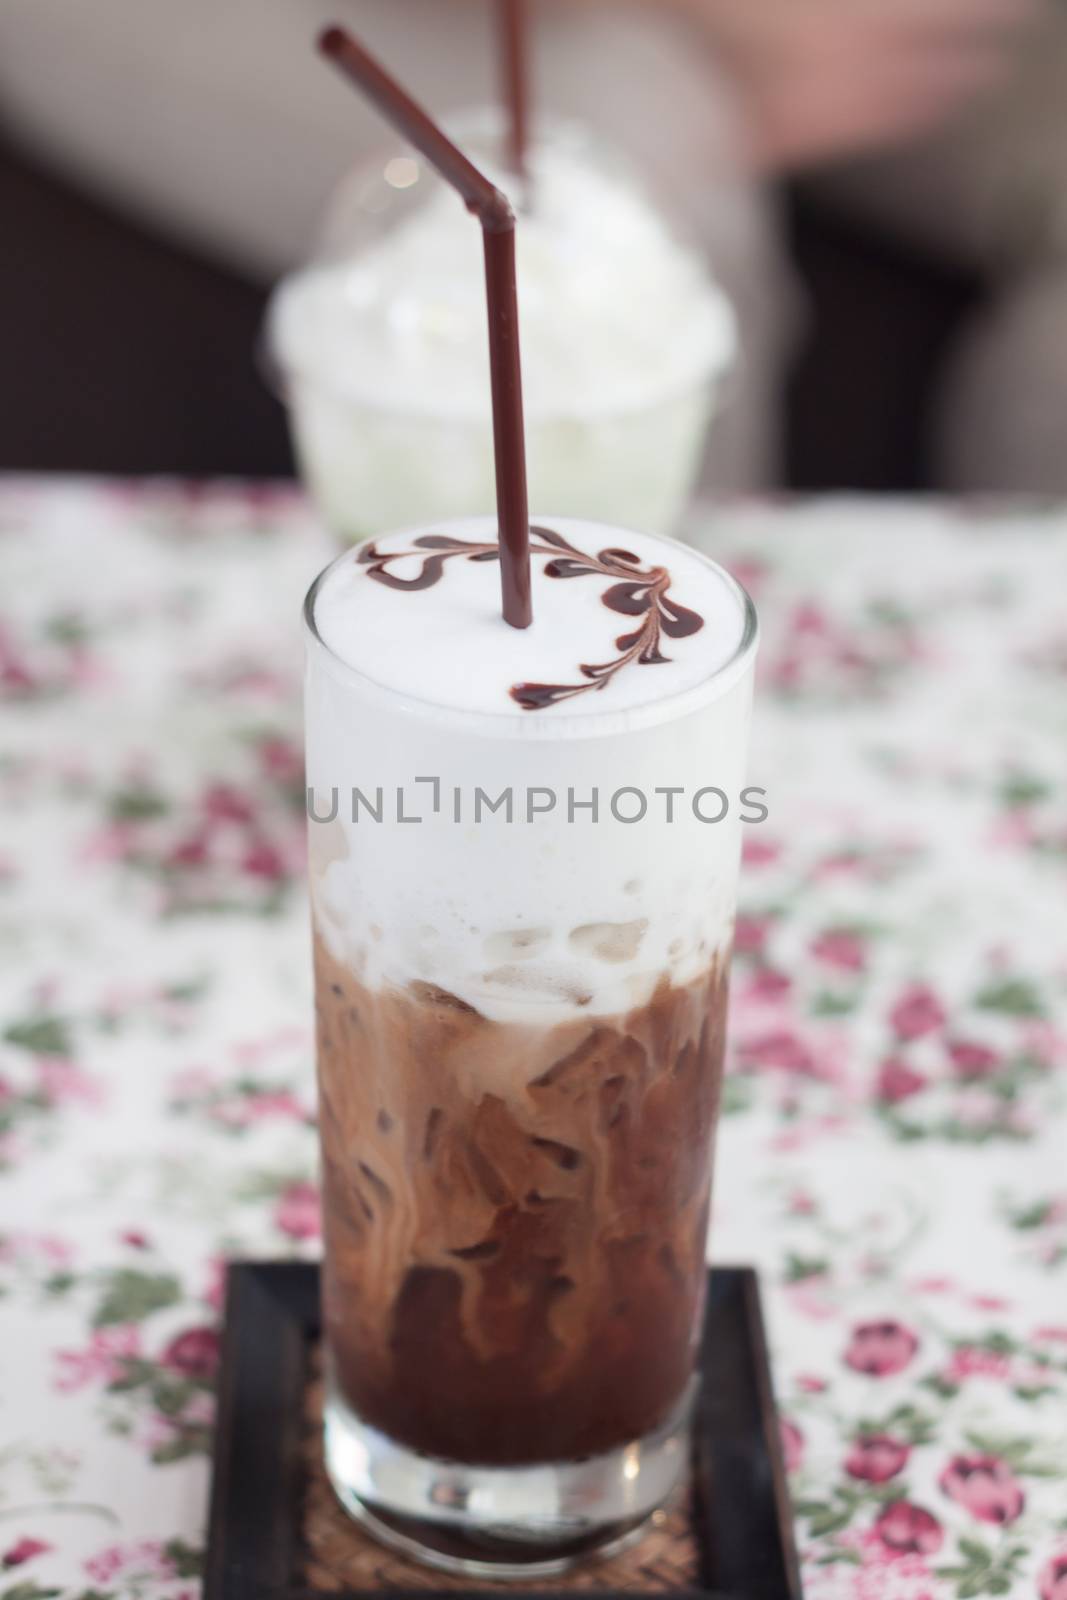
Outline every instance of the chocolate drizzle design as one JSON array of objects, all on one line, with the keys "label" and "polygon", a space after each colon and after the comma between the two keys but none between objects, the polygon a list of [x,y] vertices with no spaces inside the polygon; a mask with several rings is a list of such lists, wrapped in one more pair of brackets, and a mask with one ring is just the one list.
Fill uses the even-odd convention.
[{"label": "chocolate drizzle design", "polygon": [[[590,556],[576,549],[560,534],[544,527],[531,526],[530,554],[549,556],[544,572],[549,578],[568,579],[597,575],[617,580],[601,595],[602,603],[612,611],[641,620],[634,630],[617,636],[614,644],[620,655],[605,663],[579,665],[584,682],[572,684],[517,683],[510,688],[510,696],[525,710],[543,709],[586,692],[604,689],[616,674],[631,663],[646,665],[668,662],[661,649],[661,637],[682,638],[695,634],[705,625],[703,617],[670,598],[670,571],[661,565],[643,569],[637,556],[624,549],[611,547]],[[381,553],[373,543],[362,546],[355,559],[367,568],[369,577],[393,589],[416,591],[429,588],[441,581],[446,562],[454,557],[483,562],[499,559],[499,544],[465,541],[442,535],[425,535],[414,540],[413,550]],[[391,563],[423,554],[420,572],[407,579],[390,570]]]}]

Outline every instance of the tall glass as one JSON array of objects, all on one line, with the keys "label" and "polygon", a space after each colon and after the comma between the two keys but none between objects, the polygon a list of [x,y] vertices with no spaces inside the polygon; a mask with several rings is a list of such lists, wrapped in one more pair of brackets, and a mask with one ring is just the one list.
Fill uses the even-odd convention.
[{"label": "tall glass", "polygon": [[624,710],[499,714],[439,708],[390,687],[388,660],[365,675],[337,657],[319,636],[315,609],[328,568],[307,596],[306,716],[325,1242],[324,1311],[329,1370],[324,1454],[340,1499],[382,1538],[436,1565],[499,1576],[552,1574],[583,1553],[627,1538],[670,1493],[682,1472],[701,1312],[713,1139],[717,1119],[756,627],[752,604],[724,573],[739,609],[738,649],[726,665],[690,690]]}]

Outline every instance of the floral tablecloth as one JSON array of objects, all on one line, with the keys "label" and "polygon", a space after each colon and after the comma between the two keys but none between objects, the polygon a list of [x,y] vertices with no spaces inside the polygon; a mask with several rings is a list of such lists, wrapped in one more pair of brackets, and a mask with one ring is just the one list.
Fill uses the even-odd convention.
[{"label": "floral tablecloth", "polygon": [[[829,502],[700,511],[690,534],[749,583],[766,635],[751,781],[768,789],[769,821],[748,830],[714,1236],[718,1257],[757,1263],[762,1276],[810,1600],[936,1600],[987,1595],[1067,1600],[1067,512],[1043,506],[1004,508]],[[308,952],[302,886],[298,599],[328,547],[290,490],[12,480],[0,487],[0,1600],[194,1595],[204,1536],[223,1257],[315,1251],[317,1233]]]}]

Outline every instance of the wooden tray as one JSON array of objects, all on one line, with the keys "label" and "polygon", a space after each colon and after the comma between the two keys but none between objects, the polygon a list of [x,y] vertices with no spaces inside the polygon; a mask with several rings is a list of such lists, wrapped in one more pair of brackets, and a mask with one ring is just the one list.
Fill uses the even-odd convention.
[{"label": "wooden tray", "polygon": [[235,1263],[229,1272],[204,1600],[310,1600],[317,1595],[446,1597],[504,1590],[523,1598],[578,1592],[593,1597],[664,1593],[699,1600],[800,1600],[800,1588],[755,1274],[748,1268],[720,1268],[711,1272],[702,1350],[705,1378],[693,1425],[691,1478],[635,1547],[606,1560],[592,1560],[548,1584],[499,1583],[451,1576],[420,1567],[376,1543],[346,1515],[331,1491],[322,1466],[318,1270],[313,1264]]}]

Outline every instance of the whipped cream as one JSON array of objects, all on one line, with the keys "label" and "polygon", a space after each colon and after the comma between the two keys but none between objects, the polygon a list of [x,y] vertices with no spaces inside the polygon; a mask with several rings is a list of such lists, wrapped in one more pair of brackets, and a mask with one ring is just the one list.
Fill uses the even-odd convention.
[{"label": "whipped cream", "polygon": [[[579,668],[618,657],[618,640],[648,624],[648,611],[615,612],[602,602],[619,583],[641,583],[592,572],[552,578],[535,560],[534,626],[520,633],[499,620],[497,562],[455,553],[442,559],[439,579],[419,589],[394,589],[372,576],[374,557],[350,552],[328,570],[311,594],[306,706],[308,777],[316,818],[310,824],[313,908],[317,927],[333,955],[370,987],[432,983],[492,1018],[551,1025],[569,1016],[617,1015],[647,1002],[660,982],[689,983],[727,956],[733,921],[754,642],[744,594],[712,561],[670,541],[554,518],[549,529],[584,556],[622,548],[646,574],[657,566],[671,573],[666,598],[703,620],[697,630],[660,638],[664,662],[627,661],[606,684],[539,710],[522,710],[510,693],[515,682],[590,684]],[[465,542],[476,548],[492,539],[493,524],[477,519],[380,540],[375,552],[398,577],[416,577],[424,559]],[[711,786],[723,791],[730,809],[719,821],[701,820],[692,797]],[[494,799],[510,790],[513,807],[474,814],[475,789]],[[527,817],[531,789],[540,809],[554,795],[552,809]],[[383,815],[351,803],[354,788]],[[410,555],[423,536],[446,542]],[[677,790],[671,822],[661,790]],[[721,806],[707,799],[702,816],[714,817]],[[596,818],[586,803],[599,796]]]},{"label": "whipped cream", "polygon": [[[610,414],[650,405],[707,381],[728,366],[735,348],[734,314],[696,255],[681,247],[638,188],[595,163],[578,132],[557,133],[531,153],[531,208],[524,211],[512,176],[489,167],[489,176],[510,194],[519,214],[517,257],[525,403],[529,419]],[[455,194],[424,163],[405,161],[405,176],[418,173],[410,191],[422,200],[410,214],[351,258],[313,266],[282,284],[271,314],[271,344],[283,371],[353,400],[414,416],[488,417],[490,402],[480,230]]]}]

